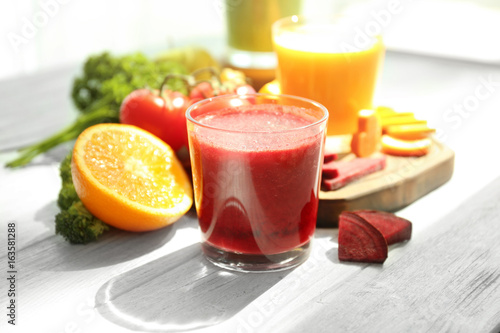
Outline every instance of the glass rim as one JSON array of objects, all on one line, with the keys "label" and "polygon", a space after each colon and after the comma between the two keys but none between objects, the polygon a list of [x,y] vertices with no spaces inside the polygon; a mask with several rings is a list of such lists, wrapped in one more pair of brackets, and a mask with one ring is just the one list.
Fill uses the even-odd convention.
[{"label": "glass rim", "polygon": [[[357,18],[359,19],[363,19],[362,15],[350,13],[337,13],[332,15],[322,16],[317,16],[309,14],[296,14],[280,18],[273,22],[272,27],[273,30],[281,24],[287,23],[296,24],[337,24],[339,19],[353,19]],[[356,22],[359,23],[364,23],[362,22]]]},{"label": "glass rim", "polygon": [[[384,49],[384,31],[382,26],[380,26],[380,31],[368,31],[366,28],[371,21],[366,21],[366,18],[357,14],[338,13],[333,15],[316,17],[313,15],[293,15],[281,18],[276,21],[272,24],[272,36],[274,45],[278,44],[285,48],[314,53],[343,54],[351,54],[369,50],[373,48],[377,45],[381,45]],[[300,35],[304,32],[295,31],[303,27],[306,28],[329,27],[333,28],[332,33],[341,38],[337,39],[334,38],[327,40],[334,45],[338,44],[336,48],[331,49],[322,47],[318,48],[308,49],[291,47],[287,44],[281,44],[281,37],[283,34],[288,35]],[[317,30],[313,30],[309,33],[315,34]]]},{"label": "glass rim", "polygon": [[[312,25],[310,26],[325,25],[342,26],[341,24],[348,23],[350,24],[342,27],[345,28],[353,29],[357,27],[365,26],[369,23],[366,18],[358,14],[342,13],[336,13],[336,14],[325,16],[316,16],[308,14],[297,14],[283,17],[273,22],[271,29],[273,37],[278,31],[280,29],[291,26],[299,26]],[[381,26],[381,31],[376,33],[365,32],[369,37],[382,38],[384,35],[384,31]]]},{"label": "glass rim", "polygon": [[316,17],[312,15],[298,14],[283,17],[273,22],[272,27],[272,31],[279,28],[281,25],[288,24],[298,25],[323,23],[335,24],[335,20],[345,17],[349,17],[348,15],[339,13],[334,15],[326,16]]},{"label": "glass rim", "polygon": [[272,31],[273,31],[283,24],[286,23],[298,24],[307,20],[308,16],[301,14],[297,14],[293,15],[280,18],[274,22],[273,21],[272,27]]},{"label": "glass rim", "polygon": [[[251,94],[246,94],[242,95],[236,94],[229,94],[212,97],[201,100],[188,107],[185,114],[187,120],[197,125],[198,126],[213,130],[231,133],[249,133],[272,134],[287,133],[289,132],[300,131],[325,123],[328,119],[329,113],[326,107],[320,103],[308,98],[298,96],[283,94],[276,95],[264,93],[253,93]],[[235,98],[249,98],[253,96],[258,96],[273,98],[284,98],[301,101],[309,104],[323,111],[323,116],[319,119],[307,125],[293,128],[267,131],[249,130],[236,130],[218,127],[202,123],[195,119],[191,115],[191,111],[200,105],[209,103],[215,100]],[[292,105],[283,105],[286,106],[294,106]],[[282,105],[281,103],[276,105]],[[299,108],[305,108],[304,106]]]}]

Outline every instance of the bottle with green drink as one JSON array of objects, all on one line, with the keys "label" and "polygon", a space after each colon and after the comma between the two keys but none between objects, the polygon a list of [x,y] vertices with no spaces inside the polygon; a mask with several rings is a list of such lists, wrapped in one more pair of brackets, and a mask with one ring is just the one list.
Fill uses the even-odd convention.
[{"label": "bottle with green drink", "polygon": [[276,59],[273,49],[271,27],[274,22],[279,19],[288,16],[300,14],[302,2],[302,0],[225,0],[225,6],[227,24],[228,60],[230,65],[240,68],[270,70],[276,67]]}]

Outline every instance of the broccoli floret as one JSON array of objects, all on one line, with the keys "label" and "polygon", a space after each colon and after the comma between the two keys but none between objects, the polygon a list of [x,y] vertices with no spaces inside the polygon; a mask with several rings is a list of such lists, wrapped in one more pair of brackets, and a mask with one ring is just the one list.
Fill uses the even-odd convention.
[{"label": "broccoli floret", "polygon": [[60,234],[69,242],[73,244],[86,244],[90,242],[95,241],[106,231],[109,230],[109,226],[95,217],[83,206],[82,202],[78,200],[71,205],[68,210],[63,210],[58,214],[57,214],[55,219],[56,227],[56,234]]},{"label": "broccoli floret", "polygon": [[79,201],[79,198],[76,192],[73,184],[64,184],[61,189],[58,196],[57,203],[59,207],[61,210],[65,210],[69,209],[72,204],[77,201]]},{"label": "broccoli floret", "polygon": [[79,201],[79,199],[73,184],[71,170],[71,163],[72,153],[69,153],[63,160],[60,165],[59,169],[62,182],[62,186],[58,196],[57,204],[61,210],[67,210],[74,202]]},{"label": "broccoli floret", "polygon": [[103,81],[107,80],[113,77],[117,69],[119,60],[108,52],[103,52],[103,53],[90,56],[84,64],[82,76],[75,78],[72,89],[72,95],[73,101],[78,109],[82,112],[85,113],[90,104],[104,96],[100,90]]},{"label": "broccoli floret", "polygon": [[[118,110],[124,98],[133,90],[146,87],[158,88],[166,75],[172,73],[185,74],[187,69],[181,64],[176,62],[168,61],[155,63],[143,54],[139,52],[122,56],[113,56],[108,52],[102,53],[89,57],[84,65],[82,76],[78,77],[74,80],[72,91],[72,97],[75,104],[81,113],[88,113],[103,105],[105,105],[111,109]],[[174,79],[167,83],[170,89],[179,90],[185,93],[187,92],[181,90],[185,88],[181,80]]]},{"label": "broccoli floret", "polygon": [[55,220],[56,226],[56,234],[60,234],[69,242],[75,244],[85,244],[98,239],[109,227],[103,222],[95,217],[84,207],[77,194],[72,180],[71,167],[71,162],[72,152],[63,159],[60,165],[60,175],[62,182],[62,186],[58,198],[57,203],[61,210],[56,216]]},{"label": "broccoli floret", "polygon": [[69,184],[73,184],[72,180],[71,165],[72,153],[69,153],[62,161],[59,167],[60,176],[62,181],[62,185]]}]

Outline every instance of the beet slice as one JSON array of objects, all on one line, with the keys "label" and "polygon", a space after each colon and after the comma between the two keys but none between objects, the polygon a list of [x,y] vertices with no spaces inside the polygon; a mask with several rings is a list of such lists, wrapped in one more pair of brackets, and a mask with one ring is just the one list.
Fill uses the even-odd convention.
[{"label": "beet slice", "polygon": [[351,212],[341,212],[339,219],[338,252],[339,261],[348,261],[374,263],[382,263],[386,260],[388,253],[388,245],[382,233],[360,216]]},{"label": "beet slice", "polygon": [[412,229],[412,223],[404,218],[399,217],[394,214],[387,212],[371,210],[359,210],[351,212],[363,218],[381,232],[389,245],[411,239]]},{"label": "beet slice", "polygon": [[340,162],[331,161],[331,162],[324,164],[323,163],[322,174],[322,180],[329,180],[338,177],[339,173],[338,163]]},{"label": "beet slice", "polygon": [[322,171],[322,190],[336,190],[345,186],[363,177],[380,170],[384,169],[386,165],[386,158],[384,154],[382,157],[374,158],[358,158],[348,161],[334,161],[324,164]]},{"label": "beet slice", "polygon": [[332,161],[337,160],[338,156],[338,154],[330,151],[325,150],[324,155],[324,163],[327,163]]}]

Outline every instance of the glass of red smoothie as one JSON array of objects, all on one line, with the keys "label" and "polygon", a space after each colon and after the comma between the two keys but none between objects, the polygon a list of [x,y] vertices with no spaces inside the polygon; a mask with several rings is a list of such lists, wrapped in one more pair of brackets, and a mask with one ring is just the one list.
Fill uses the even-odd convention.
[{"label": "glass of red smoothie", "polygon": [[252,94],[243,96],[227,95],[206,99],[191,106],[186,112],[196,209],[202,236],[202,249],[208,260],[221,267],[243,271],[260,271],[279,270],[296,266],[307,259],[316,224],[320,178],[328,115],[327,109],[319,103],[300,97],[281,95]]}]

